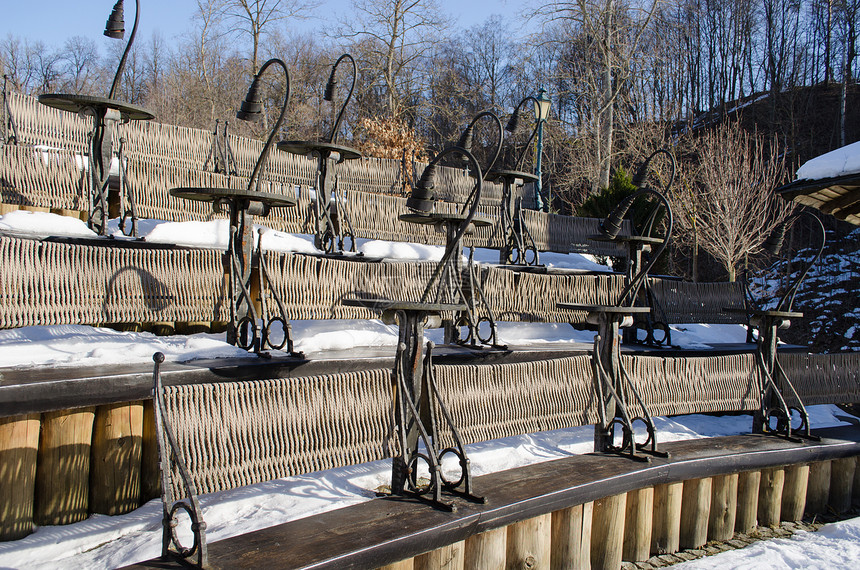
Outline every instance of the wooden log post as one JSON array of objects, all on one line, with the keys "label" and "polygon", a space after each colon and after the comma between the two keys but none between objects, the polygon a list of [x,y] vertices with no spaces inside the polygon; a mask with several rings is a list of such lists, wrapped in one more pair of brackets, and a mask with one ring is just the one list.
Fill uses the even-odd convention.
[{"label": "wooden log post", "polygon": [[43,413],[36,478],[35,522],[40,525],[56,525],[69,524],[83,520],[88,516],[92,430],[95,408],[84,408]]},{"label": "wooden log post", "polygon": [[781,508],[785,474],[783,467],[778,467],[762,470],[761,475],[759,495],[758,518],[759,525],[764,526],[771,526],[778,525],[780,521]]},{"label": "wooden log post", "polygon": [[842,513],[847,511],[851,508],[853,484],[856,468],[856,459],[852,456],[831,461],[831,479],[829,495],[829,504],[832,509],[838,513]]},{"label": "wooden log post", "polygon": [[0,418],[0,541],[19,539],[32,533],[34,524],[34,504],[37,456],[39,442],[40,422],[39,413]]},{"label": "wooden log post", "polygon": [[727,541],[733,538],[736,521],[738,490],[738,473],[713,477],[711,504],[708,526],[708,540]]},{"label": "wooden log post", "polygon": [[506,547],[506,569],[524,569],[533,570],[550,568],[551,554],[551,513],[538,516],[515,523],[507,527]]},{"label": "wooden log post", "polygon": [[659,485],[654,487],[654,505],[652,529],[651,554],[669,554],[679,551],[681,514],[683,491],[683,482]]},{"label": "wooden log post", "polygon": [[623,537],[625,526],[626,505],[627,493],[607,497],[594,501],[592,517],[591,552],[591,570],[616,570],[621,567],[623,550]]},{"label": "wooden log post", "polygon": [[712,490],[712,478],[707,478],[686,480],[683,484],[683,491],[680,524],[681,522],[679,541],[680,548],[685,549],[696,548],[705,544],[707,540]]},{"label": "wooden log post", "polygon": [[414,570],[464,570],[464,541],[461,541],[415,557],[413,563]]},{"label": "wooden log post", "polygon": [[626,561],[646,561],[650,556],[650,551],[652,536],[652,528],[654,501],[654,487],[627,492],[625,522],[625,527],[623,537],[623,544],[622,559]]},{"label": "wooden log post", "polygon": [[806,505],[806,513],[811,515],[824,513],[829,499],[829,495],[831,476],[831,461],[811,463],[808,478]]},{"label": "wooden log post", "polygon": [[551,551],[551,569],[556,570],[563,570],[571,568],[588,568],[592,565],[590,561],[591,543],[591,529],[593,514],[593,503],[588,503],[552,512]]},{"label": "wooden log post", "polygon": [[860,455],[856,459],[855,472],[853,485],[852,489],[853,493],[853,498],[852,502],[854,506],[860,506]]},{"label": "wooden log post", "polygon": [[143,417],[141,463],[141,503],[160,497],[161,489],[158,448],[154,412],[154,405],[152,400],[144,400],[143,405]]},{"label": "wooden log post", "polygon": [[504,570],[506,563],[506,550],[507,528],[499,528],[472,536],[465,541],[464,554],[464,565],[465,569],[478,568],[492,570]]},{"label": "wooden log post", "polygon": [[97,513],[113,515],[126,513],[138,507],[140,503],[140,487],[143,420],[143,406],[141,402],[105,405],[97,408],[93,430],[91,470],[90,475],[90,511]]},{"label": "wooden log post", "polygon": [[741,533],[747,533],[757,526],[757,520],[759,493],[761,474],[758,470],[738,473],[738,493],[735,526],[735,531]]},{"label": "wooden log post", "polygon": [[785,480],[783,490],[781,512],[781,520],[786,521],[798,521],[802,519],[806,503],[807,488],[809,472],[809,465],[794,465],[785,467]]}]

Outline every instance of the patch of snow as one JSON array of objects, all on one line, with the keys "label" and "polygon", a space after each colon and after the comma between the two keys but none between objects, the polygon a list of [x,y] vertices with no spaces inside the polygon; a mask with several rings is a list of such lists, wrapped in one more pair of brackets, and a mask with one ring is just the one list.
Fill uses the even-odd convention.
[{"label": "patch of snow", "polygon": [[860,517],[825,525],[816,532],[799,531],[790,537],[757,542],[745,548],[725,552],[673,566],[679,570],[721,570],[727,568],[742,570],[759,570],[765,568],[772,570],[851,568],[860,561]]},{"label": "patch of snow", "polygon": [[16,210],[0,216],[0,233],[16,237],[35,238],[43,238],[52,236],[63,237],[81,237],[92,238],[97,237],[95,233],[87,227],[86,223],[77,218],[44,212],[37,212],[21,210]]},{"label": "patch of snow", "polygon": [[860,173],[860,141],[837,149],[809,160],[797,170],[797,180],[815,180],[840,176],[849,174]]}]

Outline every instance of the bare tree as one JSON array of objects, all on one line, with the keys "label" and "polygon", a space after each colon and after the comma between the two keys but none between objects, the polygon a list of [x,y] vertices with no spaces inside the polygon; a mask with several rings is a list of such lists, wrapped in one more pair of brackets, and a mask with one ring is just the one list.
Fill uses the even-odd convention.
[{"label": "bare tree", "polygon": [[593,189],[608,188],[615,130],[615,105],[620,94],[628,85],[641,42],[658,5],[657,0],[648,0],[640,7],[625,0],[572,0],[545,4],[537,13],[548,22],[560,22],[567,33],[566,42],[575,41],[583,46],[582,53],[592,59],[590,64],[581,68],[586,72],[582,77],[588,88],[588,95],[597,98],[593,114],[592,131],[596,139],[596,161],[600,166],[599,177],[595,182]]},{"label": "bare tree", "polygon": [[697,152],[696,169],[688,187],[682,186],[674,204],[681,231],[695,230],[696,244],[721,263],[727,272],[729,281],[735,281],[739,264],[748,255],[755,255],[773,227],[785,219],[790,212],[791,205],[777,197],[773,191],[785,174],[783,158],[775,138],[768,139],[743,131],[736,123],[725,125],[703,135],[696,144]]},{"label": "bare tree", "polygon": [[419,62],[434,43],[439,41],[446,21],[435,0],[353,0],[354,15],[351,19],[341,21],[335,35],[341,38],[354,40],[361,49],[360,62],[364,67],[369,67],[380,76],[384,86],[388,112],[391,117],[398,118],[402,115],[407,105],[411,77],[408,72],[415,70]]},{"label": "bare tree", "polygon": [[260,43],[263,36],[275,23],[290,18],[303,19],[309,17],[311,10],[320,4],[314,0],[207,0],[210,5],[218,5],[226,20],[233,26],[230,30],[243,35],[249,35],[252,43],[251,74],[257,73],[259,61]]}]

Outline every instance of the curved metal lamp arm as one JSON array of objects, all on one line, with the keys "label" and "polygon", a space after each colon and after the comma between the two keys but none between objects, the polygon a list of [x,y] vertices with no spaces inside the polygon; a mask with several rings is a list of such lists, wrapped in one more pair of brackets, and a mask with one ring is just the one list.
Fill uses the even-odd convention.
[{"label": "curved metal lamp arm", "polygon": [[457,154],[464,156],[474,170],[476,181],[475,187],[472,191],[466,205],[469,206],[468,212],[458,228],[456,233],[450,242],[451,246],[446,250],[433,273],[421,297],[421,302],[426,302],[440,277],[445,267],[454,254],[459,255],[454,246],[461,243],[462,238],[476,214],[481,195],[483,180],[483,175],[480,164],[471,152],[459,146],[453,146],[445,149],[430,162],[422,175],[422,182],[429,183],[432,189],[432,178],[439,162],[448,155]]},{"label": "curved metal lamp arm", "polygon": [[[527,96],[520,101],[504,129],[513,134],[517,130],[521,110],[523,105],[529,101],[532,101],[534,105],[538,105],[537,100],[532,96]],[[522,166],[527,152],[539,129],[540,121],[535,121],[535,125],[529,138],[525,144],[515,164],[514,170],[522,171]]]},{"label": "curved metal lamp arm", "polygon": [[808,211],[803,211],[795,219],[805,215],[815,220],[818,230],[820,230],[820,245],[815,256],[807,265],[790,287],[786,291],[777,305],[777,310],[791,311],[795,297],[800,286],[813,266],[818,262],[823,252],[826,242],[826,231],[823,224],[818,216]]},{"label": "curved metal lamp arm", "polygon": [[636,198],[642,195],[649,194],[653,195],[661,202],[667,213],[667,230],[662,242],[647,264],[632,278],[619,295],[616,306],[633,306],[637,294],[648,273],[667,246],[673,230],[673,212],[667,199],[661,192],[649,187],[645,187],[624,199],[600,226],[600,231],[609,237],[614,238],[617,234],[623,218]]},{"label": "curved metal lamp arm", "polygon": [[[108,95],[108,99],[113,99],[119,86],[129,52],[133,44],[136,34],[138,26],[140,11],[140,4],[139,0],[135,0],[135,18],[131,34],[128,42],[122,55]],[[119,0],[115,5],[114,10],[119,6],[121,10],[123,0]],[[106,30],[105,34],[108,35]]]},{"label": "curved metal lamp arm", "polygon": [[332,68],[329,79],[327,83],[324,95],[324,100],[332,101],[335,83],[335,73],[339,64],[342,60],[347,59],[351,62],[353,71],[351,84],[349,92],[339,112],[328,139],[328,143],[335,143],[345,109],[350,101],[353,94],[357,78],[357,68],[355,60],[349,53],[345,53],[338,58]]},{"label": "curved metal lamp arm", "polygon": [[265,71],[272,65],[278,65],[283,69],[285,77],[285,95],[279,116],[256,163],[249,179],[248,190],[250,191],[255,187],[259,190],[262,174],[272,146],[274,137],[279,130],[283,122],[290,95],[290,76],[286,64],[278,58],[273,58],[264,63],[253,79],[242,109],[237,114],[237,118],[244,120],[255,120],[260,111],[247,111],[245,107],[249,100],[256,98],[255,105],[259,106],[259,98],[257,93],[259,81]]},{"label": "curved metal lamp arm", "polygon": [[[674,157],[667,149],[658,149],[651,154],[639,168],[633,178],[632,184],[639,189],[644,189],[651,162],[658,154],[665,154],[669,159],[671,167],[671,171],[669,181],[660,191],[665,197],[670,194],[672,185],[676,174],[676,162]],[[642,235],[646,235],[650,236],[655,222],[659,206],[658,204],[650,214],[643,228]]]},{"label": "curved metal lamp arm", "polygon": [[483,172],[488,172],[492,169],[500,154],[504,136],[504,130],[502,126],[501,121],[497,115],[490,111],[482,111],[476,115],[462,133],[458,141],[456,146],[460,148],[470,155],[471,155],[472,140],[474,127],[477,121],[485,117],[491,117],[497,127],[498,136],[496,148],[491,161]]}]

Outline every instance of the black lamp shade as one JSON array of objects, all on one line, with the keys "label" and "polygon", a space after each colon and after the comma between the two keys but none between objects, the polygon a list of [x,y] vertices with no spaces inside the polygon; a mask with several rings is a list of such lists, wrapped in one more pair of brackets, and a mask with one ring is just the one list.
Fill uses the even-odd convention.
[{"label": "black lamp shade", "polygon": [[516,131],[519,125],[520,117],[520,108],[518,107],[511,116],[505,127],[505,130],[512,133]]},{"label": "black lamp shade", "polygon": [[782,248],[786,232],[786,224],[783,222],[775,227],[762,245],[763,249],[771,255],[777,255]]},{"label": "black lamp shade", "polygon": [[435,178],[436,164],[431,163],[425,169],[421,177],[406,202],[407,207],[413,210],[421,212],[428,213],[432,211],[435,205],[435,193],[432,191],[435,186]]},{"label": "black lamp shade", "polygon": [[246,95],[237,114],[238,119],[246,121],[255,121],[260,117],[262,109],[261,97],[259,91],[259,76],[255,75]]},{"label": "black lamp shade", "polygon": [[623,200],[610,214],[606,219],[602,221],[599,227],[599,231],[606,236],[612,239],[616,238],[620,231],[624,217],[627,213],[633,201],[629,196]]},{"label": "black lamp shade", "polygon": [[106,36],[115,39],[122,39],[124,35],[124,13],[123,0],[118,0],[114,6],[112,11],[106,23],[104,34]]},{"label": "black lamp shade", "polygon": [[467,151],[471,152],[473,141],[473,125],[469,125],[463,132],[460,137],[458,141],[457,146]]}]

